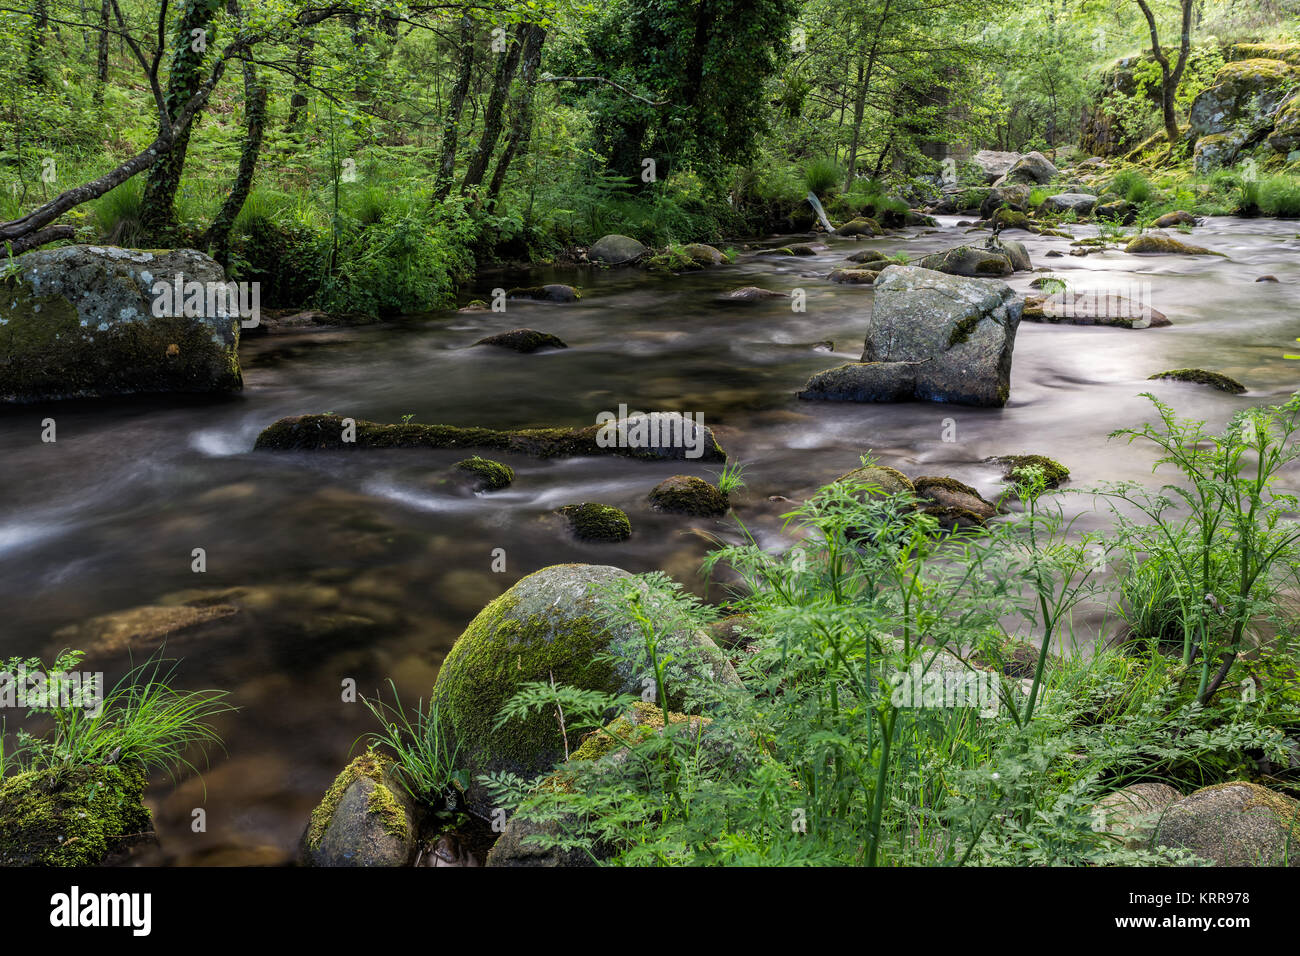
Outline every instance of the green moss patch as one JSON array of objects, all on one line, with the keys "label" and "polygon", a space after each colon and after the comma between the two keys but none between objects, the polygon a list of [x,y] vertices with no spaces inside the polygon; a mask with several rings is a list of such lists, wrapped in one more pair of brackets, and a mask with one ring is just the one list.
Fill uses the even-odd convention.
[{"label": "green moss patch", "polygon": [[564,506],[558,511],[568,519],[571,531],[579,540],[615,542],[625,540],[631,536],[632,530],[628,515],[616,507],[595,503],[586,502]]},{"label": "green moss patch", "polygon": [[1231,394],[1241,394],[1247,391],[1245,386],[1228,376],[1215,372],[1202,369],[1188,368],[1163,371],[1149,376],[1147,380],[1171,380],[1206,385]]},{"label": "green moss patch", "polygon": [[1029,469],[1039,469],[1043,474],[1047,487],[1056,487],[1069,478],[1070,471],[1065,466],[1045,456],[1032,454],[995,457],[990,460],[1003,465],[1003,479],[1007,481],[1022,481]]},{"label": "green moss patch", "polygon": [[381,817],[386,830],[399,836],[407,837],[407,823],[405,811],[386,783],[385,774],[392,761],[371,749],[366,750],[339,773],[311,815],[306,837],[308,848],[314,851],[319,848],[331,821],[345,793],[359,779],[368,778],[376,784],[368,801],[368,811]]},{"label": "green moss patch", "polygon": [[498,462],[476,456],[456,462],[453,467],[472,476],[475,480],[475,487],[479,490],[499,490],[510,485],[516,476],[514,470],[508,466]]}]

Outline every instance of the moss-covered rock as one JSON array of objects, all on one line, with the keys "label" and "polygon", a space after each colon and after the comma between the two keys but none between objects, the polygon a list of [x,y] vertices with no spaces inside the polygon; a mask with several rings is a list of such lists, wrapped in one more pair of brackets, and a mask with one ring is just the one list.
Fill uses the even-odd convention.
[{"label": "moss-covered rock", "polygon": [[301,843],[300,858],[304,865],[330,867],[368,866],[407,866],[414,856],[417,828],[414,808],[409,797],[392,775],[392,760],[368,749],[348,765],[336,778],[312,814]]},{"label": "moss-covered rock", "polygon": [[925,256],[916,264],[921,268],[928,269],[952,275],[981,278],[1011,275],[1015,270],[1010,257],[1003,249],[969,245],[964,245]]},{"label": "moss-covered rock", "polygon": [[1279,107],[1293,91],[1300,77],[1300,70],[1283,60],[1270,58],[1252,58],[1228,62],[1216,74],[1212,84],[1197,95],[1189,111],[1189,131],[1196,144],[1193,159],[1196,169],[1203,173],[1236,162],[1244,148],[1262,139],[1274,125]]},{"label": "moss-covered rock", "polygon": [[705,267],[721,265],[725,260],[724,254],[713,246],[701,243],[689,243],[681,247],[682,253],[698,265]]},{"label": "moss-covered rock", "polygon": [[[237,352],[240,324],[237,301],[231,308],[222,267],[203,253],[186,249],[154,252],[95,246],[69,246],[26,253],[0,270],[0,400],[21,402],[140,393],[197,392],[232,392],[243,388]],[[178,276],[198,295],[182,299],[182,315],[154,314],[174,310],[170,289]],[[154,290],[165,282],[167,293]]]},{"label": "moss-covered rock", "polygon": [[1161,815],[1152,841],[1154,846],[1187,850],[1218,866],[1300,866],[1300,803],[1290,797],[1254,783],[1230,782],[1204,788],[1168,806]]},{"label": "moss-covered rock", "polygon": [[[605,455],[615,455],[656,460],[681,460],[690,457],[705,461],[722,461],[727,457],[714,438],[711,429],[675,413],[649,413],[605,424],[576,428],[550,428],[507,430],[409,423],[385,424],[355,420],[355,442],[344,442],[344,419],[337,415],[307,415],[282,419],[260,432],[255,444],[257,450],[334,450],[386,448],[492,449],[544,458]],[[689,453],[699,449],[698,456]]]},{"label": "moss-covered rock", "polygon": [[578,540],[614,542],[626,540],[632,533],[630,521],[625,512],[615,507],[597,503],[586,502],[566,505],[557,510],[568,519],[570,529]]},{"label": "moss-covered rock", "polygon": [[1005,481],[1014,482],[1022,480],[1029,469],[1037,469],[1042,472],[1047,487],[1056,487],[1069,478],[1070,471],[1065,466],[1048,457],[1035,454],[1022,454],[995,457],[989,460],[1002,466],[1002,476]]},{"label": "moss-covered rock", "polygon": [[847,257],[848,261],[863,265],[875,262],[889,262],[889,256],[877,249],[864,249],[856,252]]},{"label": "moss-covered rock", "polygon": [[515,471],[505,464],[476,456],[456,462],[453,467],[471,477],[472,483],[476,491],[499,490],[509,486],[514,481]]},{"label": "moss-covered rock", "polygon": [[561,284],[549,284],[540,286],[511,288],[507,293],[507,299],[522,299],[538,301],[565,303],[577,301],[581,298],[579,291],[572,286]]},{"label": "moss-covered rock", "polygon": [[726,513],[729,507],[727,497],[716,487],[700,478],[694,476],[678,475],[664,480],[649,493],[649,499],[654,510],[705,517],[718,516]]},{"label": "moss-covered rock", "polygon": [[1194,255],[1223,255],[1202,247],[1186,243],[1168,236],[1152,233],[1144,233],[1130,240],[1123,250],[1130,254],[1171,254]]},{"label": "moss-covered rock", "polygon": [[1227,58],[1231,61],[1256,59],[1279,60],[1295,67],[1300,67],[1300,43],[1288,42],[1243,42],[1233,44],[1229,49]]},{"label": "moss-covered rock", "polygon": [[872,284],[879,275],[880,271],[867,269],[841,269],[834,269],[828,276],[829,281],[839,284]]},{"label": "moss-covered rock", "polygon": [[[528,777],[546,773],[564,758],[564,737],[552,712],[537,713],[495,725],[504,705],[526,682],[539,681],[604,692],[640,695],[651,673],[641,630],[625,623],[609,623],[609,609],[598,589],[630,576],[625,571],[610,566],[561,565],[545,568],[521,580],[487,607],[471,622],[444,660],[432,693],[432,703],[439,708],[461,767],[470,773],[467,803],[474,813],[489,818],[493,802],[478,775],[502,770]],[[701,631],[673,630],[660,635],[658,652],[667,662],[666,684],[673,708],[680,710],[686,689],[696,684],[739,685],[739,678],[714,643]]]},{"label": "moss-covered rock", "polygon": [[151,650],[167,641],[174,641],[208,631],[208,626],[238,614],[241,609],[228,603],[214,603],[201,606],[177,606],[145,605],[96,616],[58,629],[52,637],[63,646],[81,648],[92,658]]},{"label": "moss-covered rock", "polygon": [[564,349],[569,347],[555,335],[527,328],[518,328],[495,334],[477,340],[474,345],[489,345],[508,349],[526,354],[545,349]]},{"label": "moss-covered rock", "polygon": [[147,778],[142,768],[134,765],[98,765],[26,771],[0,779],[0,866],[97,866],[135,843],[152,839],[152,815],[141,801]]},{"label": "moss-covered rock", "polygon": [[997,515],[997,509],[974,488],[950,477],[930,476],[920,476],[912,481],[915,493],[925,512],[931,514],[945,524],[953,523],[959,526],[982,525],[987,519]]},{"label": "moss-covered rock", "polygon": [[1231,394],[1243,394],[1246,390],[1245,386],[1228,376],[1216,372],[1200,369],[1183,368],[1170,370],[1148,376],[1148,380],[1159,380],[1164,379],[1206,385]]},{"label": "moss-covered rock", "polygon": [[892,496],[902,494],[915,494],[916,489],[911,480],[898,470],[882,465],[864,465],[847,472],[834,481],[838,484],[863,485],[868,487],[870,493],[877,493],[883,496]]},{"label": "moss-covered rock", "polygon": [[836,228],[835,234],[842,237],[857,237],[861,236],[872,237],[882,235],[884,230],[874,219],[867,217],[857,217]]},{"label": "moss-covered rock", "polygon": [[591,261],[605,265],[616,265],[631,264],[646,254],[649,250],[636,239],[622,235],[612,234],[603,237],[590,247],[587,254]]},{"label": "moss-covered rock", "polygon": [[1195,216],[1184,210],[1176,210],[1164,214],[1155,220],[1153,227],[1158,229],[1173,228],[1181,225],[1194,226],[1198,223]]}]

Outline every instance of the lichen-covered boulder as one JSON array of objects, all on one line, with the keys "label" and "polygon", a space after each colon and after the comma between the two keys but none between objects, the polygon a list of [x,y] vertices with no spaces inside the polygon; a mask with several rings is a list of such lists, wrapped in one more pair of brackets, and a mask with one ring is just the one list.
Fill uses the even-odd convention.
[{"label": "lichen-covered boulder", "polygon": [[1058,173],[1057,167],[1040,152],[1033,151],[1019,158],[995,184],[1000,186],[1010,183],[1035,184],[1044,184],[1050,182]]},{"label": "lichen-covered boulder", "polygon": [[134,765],[117,765],[28,770],[0,779],[0,866],[97,866],[134,844],[152,839],[152,816],[141,800],[147,780],[144,770]]},{"label": "lichen-covered boulder", "polygon": [[[24,402],[138,393],[233,392],[243,387],[237,352],[240,325],[238,293],[232,309],[223,269],[210,257],[191,249],[151,252],[110,247],[79,245],[25,253],[0,271],[0,401]],[[154,313],[175,311],[171,289],[180,275],[182,284],[180,315]]]},{"label": "lichen-covered boulder", "polygon": [[[646,655],[644,635],[632,625],[609,622],[609,608],[600,590],[630,576],[626,571],[609,566],[573,564],[550,566],[524,578],[485,608],[467,627],[443,662],[431,695],[457,754],[458,765],[468,772],[467,806],[473,813],[490,818],[493,808],[490,793],[478,776],[501,770],[527,777],[545,774],[565,757],[564,737],[553,712],[537,713],[495,726],[502,709],[524,683],[538,681],[606,692],[641,695],[652,672]],[[668,661],[665,681],[673,707],[680,708],[688,688],[699,685],[739,685],[738,675],[705,632],[675,628],[659,635],[658,654]]]},{"label": "lichen-covered boulder", "polygon": [[1093,817],[1096,830],[1118,836],[1129,849],[1138,849],[1147,846],[1163,812],[1168,806],[1182,799],[1182,794],[1169,785],[1153,782],[1143,782],[1125,787],[1104,796],[1094,804]]},{"label": "lichen-covered boulder", "polygon": [[699,266],[708,267],[720,265],[725,261],[725,257],[721,251],[712,246],[701,243],[692,243],[682,246],[681,253]]},{"label": "lichen-covered boulder", "polygon": [[1216,74],[1212,84],[1197,95],[1189,111],[1189,133],[1196,142],[1193,159],[1196,169],[1203,173],[1235,162],[1243,148],[1261,139],[1273,128],[1279,108],[1294,89],[1300,74],[1296,67],[1277,59],[1254,58],[1226,63]]},{"label": "lichen-covered boulder", "polygon": [[1300,148],[1300,94],[1296,94],[1287,99],[1279,109],[1274,118],[1274,127],[1267,140],[1270,147],[1279,152],[1285,154],[1290,158],[1290,154]]},{"label": "lichen-covered boulder", "polygon": [[653,508],[659,511],[705,517],[724,515],[729,508],[727,496],[713,485],[695,476],[677,475],[660,482],[648,495]]},{"label": "lichen-covered boulder", "polygon": [[980,176],[984,182],[990,184],[1008,173],[1013,166],[1021,159],[1023,154],[1017,152],[986,150],[980,150],[971,157],[969,162],[978,168]]},{"label": "lichen-covered boulder", "polygon": [[588,258],[595,262],[607,265],[618,265],[631,263],[639,259],[648,252],[647,246],[630,237],[617,234],[603,236],[588,249]]},{"label": "lichen-covered boulder", "polygon": [[1300,802],[1260,785],[1246,782],[1230,782],[1201,789],[1167,807],[1161,816],[1153,838],[1153,846],[1189,850],[1197,856],[1220,866],[1300,866]]},{"label": "lichen-covered boulder", "polygon": [[1023,303],[1005,283],[996,280],[963,278],[915,266],[890,266],[876,279],[873,309],[861,363],[854,363],[814,375],[799,394],[799,398],[864,402],[918,400],[1001,407],[1009,399],[1012,350]]},{"label": "lichen-covered boulder", "polygon": [[409,796],[393,777],[391,760],[369,749],[349,764],[336,778],[313,813],[300,845],[300,860],[304,865],[328,867],[388,867],[408,865],[414,857],[417,832],[415,811]]}]

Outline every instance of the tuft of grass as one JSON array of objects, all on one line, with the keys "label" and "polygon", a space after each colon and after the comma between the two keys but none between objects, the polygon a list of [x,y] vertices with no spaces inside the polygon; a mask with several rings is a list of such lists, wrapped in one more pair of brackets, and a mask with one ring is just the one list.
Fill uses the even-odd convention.
[{"label": "tuft of grass", "polygon": [[108,244],[131,248],[139,247],[146,240],[142,223],[142,214],[144,178],[138,175],[121,184],[91,203],[93,218],[102,240]]},{"label": "tuft of grass", "polygon": [[1279,218],[1300,218],[1300,177],[1277,175],[1256,182],[1257,194],[1256,202],[1259,209],[1264,215]]},{"label": "tuft of grass", "polygon": [[719,491],[725,496],[737,490],[745,485],[743,474],[745,466],[741,463],[728,460],[720,471],[712,472],[716,478],[715,484]]},{"label": "tuft of grass", "polygon": [[457,750],[450,745],[437,707],[431,700],[426,709],[422,698],[416,705],[413,723],[402,706],[395,684],[390,678],[388,682],[395,701],[391,706],[378,697],[373,700],[362,696],[362,701],[383,727],[382,731],[371,732],[365,735],[371,745],[385,748],[394,758],[393,773],[411,798],[421,805],[437,805],[451,784],[459,783],[462,788],[469,782],[455,768]]},{"label": "tuft of grass", "polygon": [[808,189],[820,198],[825,194],[836,187],[843,181],[844,171],[839,165],[829,158],[821,158],[810,161],[804,168],[804,182]]}]

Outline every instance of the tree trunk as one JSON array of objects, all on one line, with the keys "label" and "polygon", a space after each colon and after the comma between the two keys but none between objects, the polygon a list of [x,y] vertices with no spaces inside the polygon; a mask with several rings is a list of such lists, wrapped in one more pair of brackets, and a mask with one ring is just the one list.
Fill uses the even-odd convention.
[{"label": "tree trunk", "polygon": [[1176,65],[1172,66],[1160,43],[1156,19],[1146,0],[1136,0],[1147,22],[1151,39],[1152,54],[1161,69],[1162,79],[1161,98],[1163,123],[1171,150],[1179,138],[1176,110],[1176,93],[1189,56],[1192,24],[1193,0],[1181,0],[1181,24],[1179,52]]},{"label": "tree trunk", "polygon": [[98,35],[96,83],[93,96],[95,104],[102,103],[104,90],[107,83],[109,63],[109,32],[111,9],[111,0],[101,0],[100,19],[100,29]]},{"label": "tree trunk", "polygon": [[512,119],[511,131],[493,174],[488,194],[490,200],[495,200],[503,185],[511,162],[519,150],[526,147],[531,134],[533,115],[533,103],[536,91],[536,79],[546,36],[546,29],[540,25],[529,24],[525,37],[520,76],[521,86]]},{"label": "tree trunk", "polygon": [[[173,41],[172,60],[164,102],[169,116],[175,122],[186,104],[197,92],[203,81],[202,65],[206,54],[206,47],[213,39],[212,23],[217,12],[219,0],[186,0]],[[144,192],[142,206],[142,226],[151,235],[160,236],[176,225],[174,204],[183,171],[192,123],[175,136],[171,149],[150,168]],[[204,50],[194,50],[196,30],[205,31]]]},{"label": "tree trunk", "polygon": [[285,127],[286,131],[291,132],[297,128],[302,110],[308,105],[308,97],[304,91],[307,87],[304,78],[309,76],[312,64],[311,56],[315,41],[309,34],[303,33],[296,46],[294,71],[296,85],[290,99],[290,107]]},{"label": "tree trunk", "polygon": [[44,64],[46,56],[45,45],[45,33],[49,26],[48,0],[35,0],[32,11],[33,22],[32,29],[28,39],[27,68],[28,78],[33,85],[40,87],[46,86],[46,78]]},{"label": "tree trunk", "polygon": [[[230,233],[236,218],[250,192],[258,161],[263,138],[268,96],[266,86],[259,81],[256,68],[250,56],[244,62],[245,112],[246,133],[237,174],[230,193],[213,221],[204,242],[216,260],[225,268],[229,267],[230,251]],[[237,0],[230,0],[228,8],[233,18],[241,20]]]},{"label": "tree trunk", "polygon": [[437,172],[437,181],[434,197],[439,202],[445,199],[450,190],[454,175],[459,123],[472,78],[474,21],[468,14],[463,14],[461,21],[458,70],[456,82],[453,88],[442,132],[441,149]]},{"label": "tree trunk", "polygon": [[494,77],[493,87],[484,116],[484,129],[478,144],[470,159],[469,167],[462,183],[462,192],[478,186],[482,181],[502,130],[504,108],[510,85],[518,65],[526,25],[520,24],[514,37],[503,54]]}]

